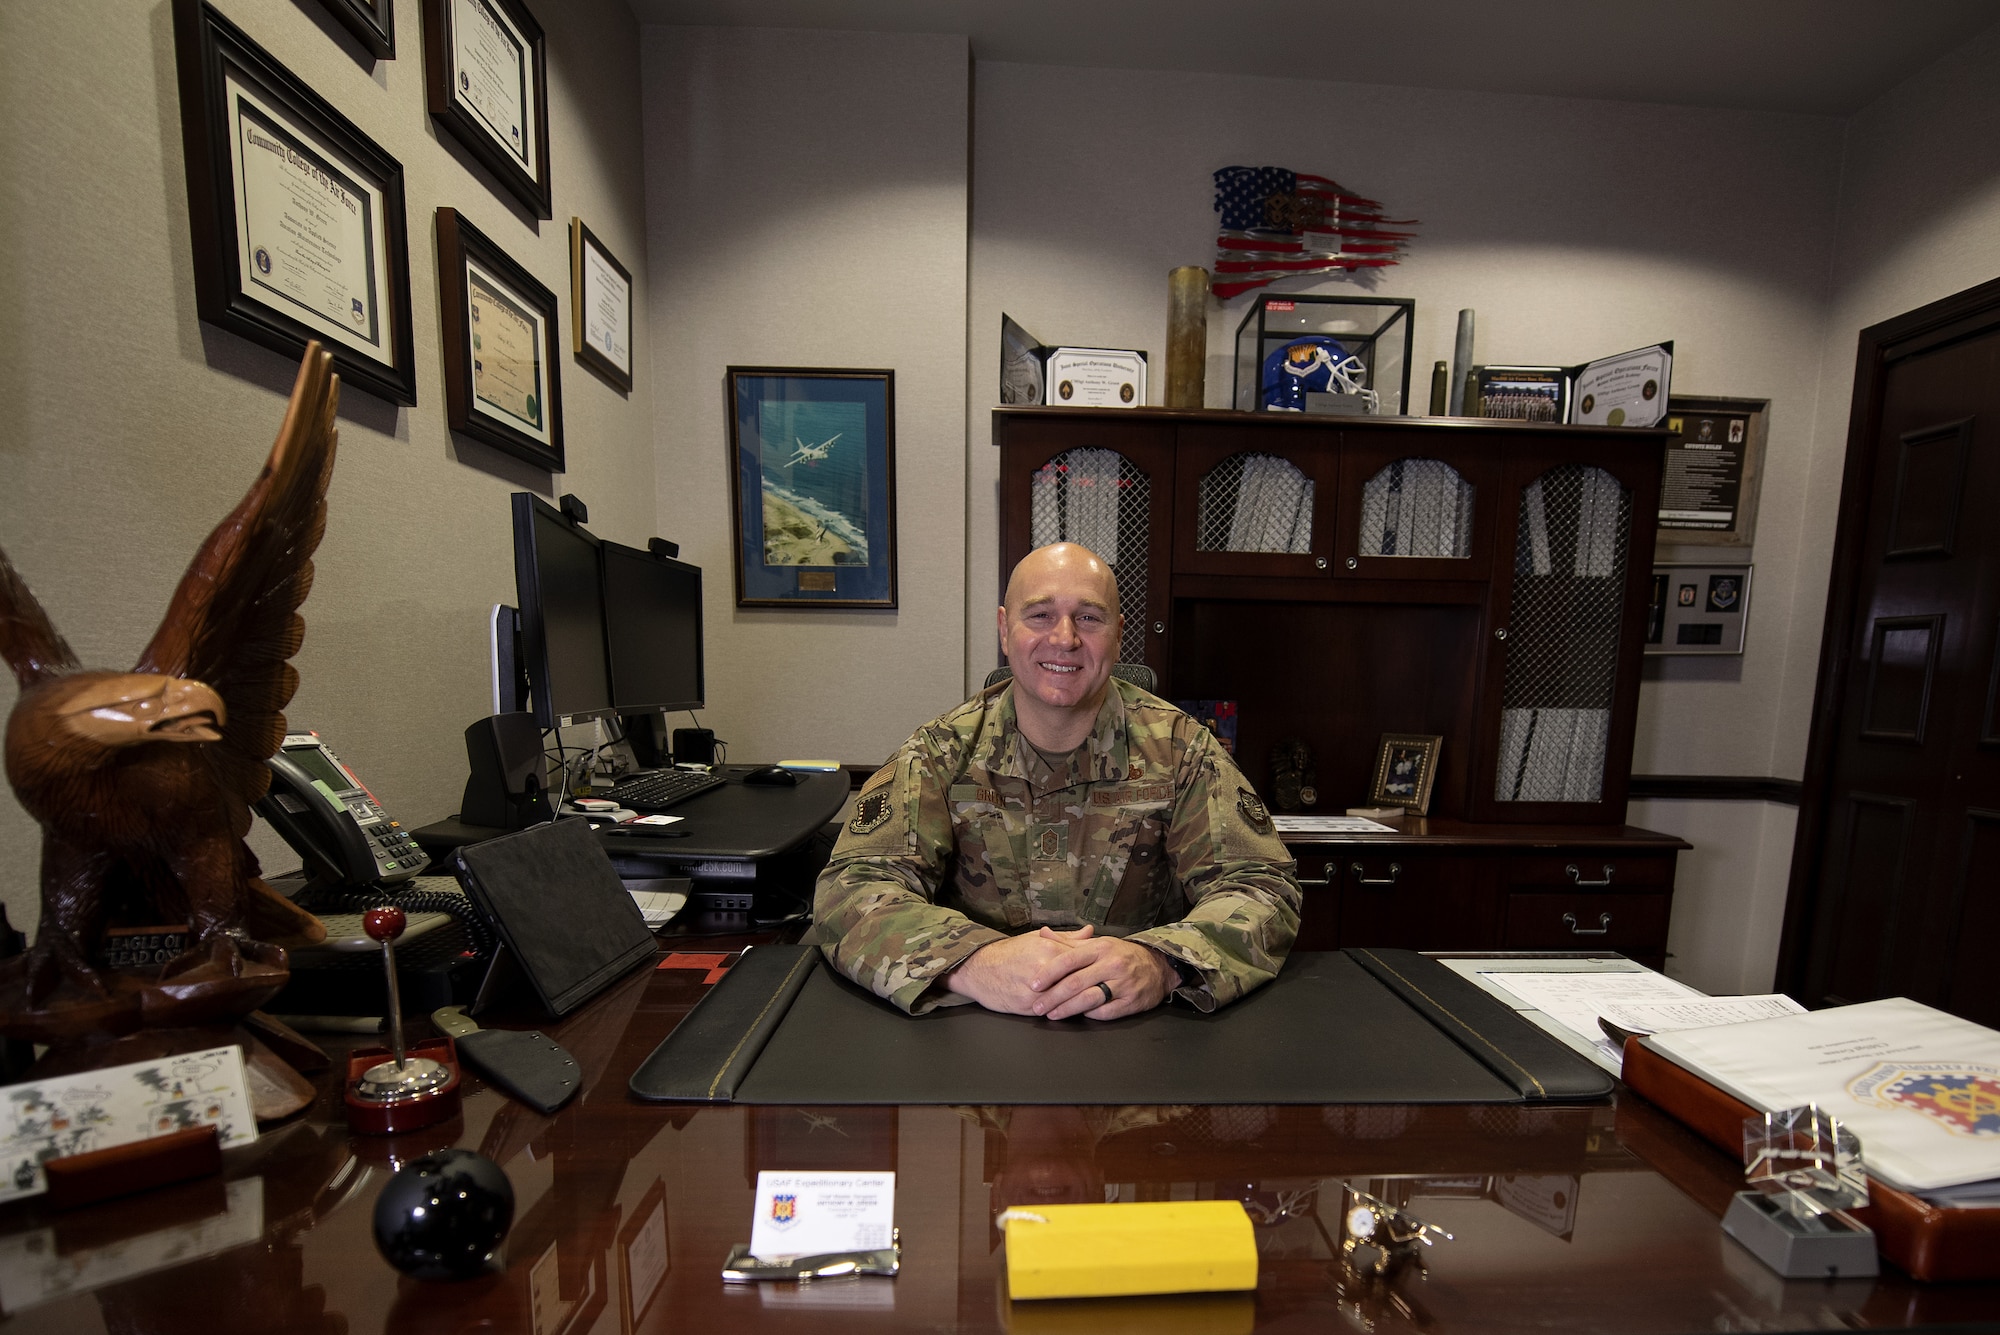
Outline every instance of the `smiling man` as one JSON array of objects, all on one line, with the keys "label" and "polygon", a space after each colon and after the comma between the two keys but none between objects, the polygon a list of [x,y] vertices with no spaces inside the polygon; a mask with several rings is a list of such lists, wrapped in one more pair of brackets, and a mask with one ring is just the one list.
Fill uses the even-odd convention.
[{"label": "smiling man", "polygon": [[1012,571],[997,627],[1013,677],[923,727],[865,785],[815,893],[816,940],[840,972],[911,1013],[963,1002],[1017,1014],[1113,1019],[1150,1009],[1173,996],[1210,1011],[1274,977],[1297,934],[1300,893],[1290,860],[1262,804],[1208,730],[1175,707],[1111,675],[1123,633],[1115,578],[1085,547],[1064,543],[1035,550]]}]

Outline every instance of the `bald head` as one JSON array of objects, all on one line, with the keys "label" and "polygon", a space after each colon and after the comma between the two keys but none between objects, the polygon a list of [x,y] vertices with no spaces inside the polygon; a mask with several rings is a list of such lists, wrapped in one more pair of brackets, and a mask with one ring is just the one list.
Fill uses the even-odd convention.
[{"label": "bald head", "polygon": [[997,617],[1002,649],[1013,672],[1016,718],[1031,742],[1046,751],[1071,751],[1089,732],[1102,701],[1123,633],[1116,580],[1108,566],[1091,551],[1074,543],[1058,543],[1032,551],[1013,570]]},{"label": "bald head", "polygon": [[1115,615],[1118,607],[1118,592],[1115,576],[1108,565],[1087,548],[1075,543],[1060,542],[1033,550],[1018,563],[1010,575],[1005,594],[1003,611],[1018,611],[1028,599],[1039,596],[1039,592],[1061,587],[1088,593],[1100,607]]}]

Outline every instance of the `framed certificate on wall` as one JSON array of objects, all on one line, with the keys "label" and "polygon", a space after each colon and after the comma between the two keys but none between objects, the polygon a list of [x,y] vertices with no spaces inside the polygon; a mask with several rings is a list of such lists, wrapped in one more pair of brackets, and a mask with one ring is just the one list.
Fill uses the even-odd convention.
[{"label": "framed certificate on wall", "polygon": [[174,21],[198,314],[203,320],[297,359],[312,338],[329,348],[343,381],[400,405],[416,404],[402,167],[343,116],[202,0],[174,0]]},{"label": "framed certificate on wall", "polygon": [[395,59],[395,35],[394,0],[320,0],[324,7],[378,60]]},{"label": "framed certificate on wall", "polygon": [[552,217],[548,138],[545,41],[543,31],[522,0],[425,0],[423,13],[426,87],[429,112],[436,122],[481,162],[536,219]]},{"label": "framed certificate on wall", "polygon": [[449,427],[553,473],[566,470],[561,413],[556,298],[552,292],[452,208],[440,207],[436,216],[443,354]]},{"label": "framed certificate on wall", "polygon": [[631,274],[579,217],[571,220],[572,301],[574,356],[618,389],[629,392],[633,385],[633,295]]}]

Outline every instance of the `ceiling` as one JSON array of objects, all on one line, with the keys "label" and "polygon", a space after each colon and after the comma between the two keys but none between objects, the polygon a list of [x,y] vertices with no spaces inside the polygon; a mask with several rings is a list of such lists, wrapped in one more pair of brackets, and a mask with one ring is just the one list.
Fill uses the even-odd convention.
[{"label": "ceiling", "polygon": [[1175,70],[1837,115],[1847,115],[1999,20],[2000,0],[1509,0],[1403,0],[1399,3],[1336,3],[1330,0],[760,0],[627,0],[640,23],[964,34],[976,59],[1085,67]]}]

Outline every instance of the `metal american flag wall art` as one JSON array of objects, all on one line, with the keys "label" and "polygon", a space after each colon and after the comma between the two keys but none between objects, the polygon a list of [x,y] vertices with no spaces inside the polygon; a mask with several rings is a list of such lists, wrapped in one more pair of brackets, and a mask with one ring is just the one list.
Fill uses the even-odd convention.
[{"label": "metal american flag wall art", "polygon": [[1215,171],[1214,209],[1222,217],[1211,289],[1217,300],[1227,299],[1285,277],[1383,267],[1397,263],[1414,232],[1400,229],[1418,226],[1417,219],[1388,219],[1380,202],[1354,195],[1331,179],[1275,167],[1230,166]]}]

